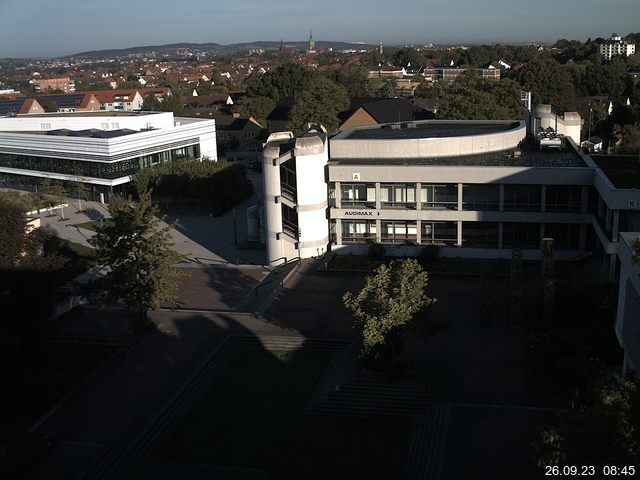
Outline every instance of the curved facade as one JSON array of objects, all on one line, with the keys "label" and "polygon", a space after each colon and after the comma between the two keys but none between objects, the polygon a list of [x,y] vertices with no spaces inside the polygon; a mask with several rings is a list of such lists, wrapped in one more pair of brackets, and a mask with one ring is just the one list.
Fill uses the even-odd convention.
[{"label": "curved facade", "polygon": [[333,158],[361,158],[365,159],[386,158],[441,158],[497,152],[511,149],[515,150],[526,135],[526,126],[524,121],[498,121],[494,122],[478,121],[445,121],[430,120],[426,121],[379,125],[368,127],[355,127],[344,131],[332,138],[331,154]]},{"label": "curved facade", "polygon": [[326,167],[328,160],[328,142],[326,131],[320,128],[294,140],[290,132],[275,133],[270,136],[263,150],[264,210],[265,214],[267,253],[269,264],[276,265],[297,257],[304,258],[319,256],[326,252],[328,244],[327,196]]}]

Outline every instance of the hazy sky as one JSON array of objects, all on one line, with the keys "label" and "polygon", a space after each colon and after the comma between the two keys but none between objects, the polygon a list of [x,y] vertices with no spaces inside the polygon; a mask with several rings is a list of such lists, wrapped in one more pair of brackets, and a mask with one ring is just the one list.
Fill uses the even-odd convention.
[{"label": "hazy sky", "polygon": [[589,37],[607,37],[614,32],[624,35],[640,29],[640,0],[404,0],[398,3],[391,0],[231,0],[0,0],[0,57],[57,56],[92,50],[184,42],[213,42],[225,44],[261,40],[305,41],[311,28],[315,40],[356,41],[371,43],[384,42],[388,44],[550,42],[563,38],[584,40]]}]

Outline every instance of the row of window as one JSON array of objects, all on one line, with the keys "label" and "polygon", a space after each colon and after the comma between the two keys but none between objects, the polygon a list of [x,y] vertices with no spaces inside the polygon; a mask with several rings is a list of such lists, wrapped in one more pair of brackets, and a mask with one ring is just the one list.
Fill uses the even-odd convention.
[{"label": "row of window", "polygon": [[[542,236],[541,224],[533,223],[514,223],[502,222],[502,248],[519,248],[536,249],[540,247]],[[462,245],[466,247],[499,248],[500,224],[496,222],[462,222]],[[427,244],[456,245],[458,237],[458,222],[420,221],[420,243]],[[380,231],[379,240],[383,243],[417,243],[418,225],[416,221],[400,221],[380,221]],[[344,244],[377,242],[378,234],[376,221],[341,220],[341,240]],[[579,249],[580,224],[544,224],[544,236],[554,238],[555,248],[566,249]],[[335,220],[330,227],[335,238]]]},{"label": "row of window", "polygon": [[[418,201],[422,209],[458,209],[458,184],[422,184],[418,192],[415,184],[384,184],[380,185],[380,205],[384,208],[416,208]],[[336,207],[336,199],[339,194],[341,208],[376,208],[376,188],[374,183],[344,183],[340,185],[340,192],[336,192],[335,184],[331,183],[329,191],[330,205]],[[500,207],[500,184],[465,184],[462,188],[462,210],[498,211]],[[503,209],[507,211],[542,211],[542,185],[504,185]],[[566,212],[580,212],[582,203],[582,186],[563,186],[547,185],[544,204],[545,211]]]},{"label": "row of window", "polygon": [[199,158],[199,144],[157,153],[113,162],[82,161],[76,160],[0,153],[0,166],[10,168],[54,173],[96,178],[113,179],[136,174],[143,169],[155,165],[170,162],[182,158]]}]

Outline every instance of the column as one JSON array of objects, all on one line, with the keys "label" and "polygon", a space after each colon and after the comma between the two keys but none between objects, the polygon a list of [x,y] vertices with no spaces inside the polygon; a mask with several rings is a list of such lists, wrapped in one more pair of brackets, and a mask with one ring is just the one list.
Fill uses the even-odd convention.
[{"label": "column", "polygon": [[381,193],[380,182],[376,182],[375,185],[375,193],[376,197],[375,206],[376,210],[380,210],[381,208]]},{"label": "column", "polygon": [[499,187],[499,211],[502,212],[504,211],[504,184],[500,184]]},{"label": "column", "polygon": [[421,220],[417,220],[416,222],[416,226],[417,232],[416,230],[417,235],[416,240],[416,242],[419,246],[421,243]]},{"label": "column", "polygon": [[336,239],[336,245],[342,245],[342,233],[341,228],[342,220],[340,219],[336,219],[336,225],[335,229]]},{"label": "column", "polygon": [[[463,210],[463,185],[462,183],[458,183],[458,193],[457,191],[458,197],[457,202],[458,202],[457,206],[457,210],[459,211]],[[457,230],[461,231],[461,227]],[[460,241],[460,245],[461,243],[461,239],[459,239]]]},{"label": "column", "polygon": [[612,234],[611,239],[613,242],[617,242],[618,240],[619,226],[619,220],[620,212],[619,210],[615,210],[613,211],[612,220]]},{"label": "column", "polygon": [[614,283],[616,279],[615,277],[616,273],[617,254],[614,253],[610,255],[609,264],[608,280],[609,282]]},{"label": "column", "polygon": [[584,214],[588,213],[588,186],[582,186],[581,189],[581,204],[580,213]]},{"label": "column", "polygon": [[546,185],[542,185],[541,188],[541,212],[545,212],[546,210]]},{"label": "column", "polygon": [[341,182],[337,181],[335,183],[335,205],[337,209],[341,209]]},{"label": "column", "polygon": [[503,248],[503,223],[501,222],[500,221],[498,225],[499,229],[498,234],[499,235],[498,240],[498,248],[501,249]]},{"label": "column", "polygon": [[[421,189],[422,185],[419,181],[417,184],[416,182],[416,208],[417,210],[421,210]],[[420,235],[418,231],[418,239]]]},{"label": "column", "polygon": [[[462,246],[463,243],[462,238],[462,221],[457,221],[457,239],[456,246]],[[460,192],[459,194],[459,199],[460,197]],[[460,189],[459,192],[461,191]]]}]

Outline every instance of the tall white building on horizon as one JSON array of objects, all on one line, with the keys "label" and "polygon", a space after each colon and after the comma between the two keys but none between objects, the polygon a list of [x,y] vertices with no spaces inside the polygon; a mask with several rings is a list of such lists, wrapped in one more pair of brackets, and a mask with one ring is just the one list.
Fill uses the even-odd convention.
[{"label": "tall white building on horizon", "polygon": [[629,56],[635,54],[635,44],[629,43],[616,34],[614,33],[610,38],[600,45],[599,52],[605,59],[610,60],[614,56]]}]

